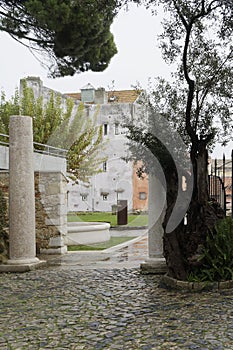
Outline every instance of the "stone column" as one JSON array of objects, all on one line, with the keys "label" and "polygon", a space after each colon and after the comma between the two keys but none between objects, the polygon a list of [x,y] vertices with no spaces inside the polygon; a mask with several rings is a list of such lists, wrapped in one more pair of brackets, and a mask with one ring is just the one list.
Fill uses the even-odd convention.
[{"label": "stone column", "polygon": [[9,149],[9,171],[10,175],[9,188],[9,260],[7,261],[8,271],[17,271],[21,272],[33,269],[42,262],[36,256],[35,227],[35,201],[34,178],[33,151],[32,118],[25,116],[10,116],[9,137],[10,142]]},{"label": "stone column", "polygon": [[149,189],[148,212],[149,219],[148,234],[148,254],[149,256],[147,260],[141,264],[141,269],[143,273],[149,273],[160,274],[166,272],[166,264],[165,260],[163,256],[163,231],[162,224],[165,213],[166,205],[166,192],[161,183],[154,175],[149,175]]}]

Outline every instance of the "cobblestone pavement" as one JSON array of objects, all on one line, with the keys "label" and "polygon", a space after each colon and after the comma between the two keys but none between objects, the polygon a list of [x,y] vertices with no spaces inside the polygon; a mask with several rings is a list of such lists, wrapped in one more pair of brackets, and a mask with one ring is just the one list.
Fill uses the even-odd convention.
[{"label": "cobblestone pavement", "polygon": [[160,285],[160,276],[140,274],[139,267],[124,268],[116,262],[115,266],[99,267],[89,265],[88,269],[68,263],[55,265],[39,270],[21,274],[0,274],[0,350],[35,350],[54,349],[61,350],[68,349],[73,350],[118,349],[167,350],[174,349],[233,350],[233,291],[188,292],[167,290]]}]

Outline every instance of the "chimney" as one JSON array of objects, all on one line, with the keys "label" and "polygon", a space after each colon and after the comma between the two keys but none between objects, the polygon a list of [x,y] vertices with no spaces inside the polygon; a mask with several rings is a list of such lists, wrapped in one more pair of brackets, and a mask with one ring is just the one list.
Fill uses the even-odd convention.
[{"label": "chimney", "polygon": [[105,90],[105,89],[101,87],[99,88],[95,91],[95,101],[94,99],[95,104],[104,104],[108,103],[108,94]]},{"label": "chimney", "polygon": [[81,89],[81,101],[85,103],[93,103],[95,99],[95,88],[89,83]]}]

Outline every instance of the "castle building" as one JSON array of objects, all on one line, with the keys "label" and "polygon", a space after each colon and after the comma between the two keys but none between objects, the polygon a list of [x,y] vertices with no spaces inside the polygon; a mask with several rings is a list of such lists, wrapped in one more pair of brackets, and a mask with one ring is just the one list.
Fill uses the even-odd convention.
[{"label": "castle building", "polygon": [[103,211],[108,212],[113,210],[119,200],[127,200],[128,211],[132,212],[137,211],[146,211],[148,204],[148,179],[138,179],[135,166],[131,161],[127,162],[122,158],[127,158],[128,152],[127,139],[125,133],[124,123],[128,120],[136,119],[142,107],[137,103],[141,96],[142,92],[134,90],[112,91],[107,91],[103,88],[95,89],[90,83],[82,88],[80,93],[67,93],[66,95],[84,103],[93,111],[98,104],[101,107],[97,117],[97,124],[102,125],[103,133],[103,139],[106,140],[106,145],[103,151],[103,157],[107,157],[102,166],[102,172],[92,177],[89,184],[81,183],[77,185],[69,185],[69,198],[68,202],[70,211]]},{"label": "castle building", "polygon": [[[53,90],[54,94],[60,94],[65,106],[65,101],[68,97],[74,98],[76,107],[83,102],[88,115],[92,116],[99,107],[96,124],[102,126],[103,134],[103,139],[105,146],[101,151],[101,156],[104,160],[101,166],[101,172],[92,176],[89,183],[83,183],[75,184],[69,180],[68,189],[68,210],[78,212],[94,211],[111,212],[116,207],[118,200],[127,200],[128,212],[147,211],[148,201],[148,178],[138,179],[136,172],[136,168],[133,162],[124,160],[128,155],[128,150],[126,134],[126,130],[123,125],[129,120],[141,118],[142,114],[142,105],[138,102],[143,96],[143,92],[136,90],[107,91],[103,88],[95,89],[91,84],[87,84],[78,93],[71,93],[61,94]],[[44,100],[47,101],[52,90],[44,86],[40,78],[34,77],[27,77],[27,86],[33,89],[35,97],[43,96]]]}]

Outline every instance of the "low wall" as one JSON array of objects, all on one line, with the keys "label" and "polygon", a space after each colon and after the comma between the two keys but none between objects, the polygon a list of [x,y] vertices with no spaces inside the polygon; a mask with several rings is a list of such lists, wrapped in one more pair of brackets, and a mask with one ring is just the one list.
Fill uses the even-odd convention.
[{"label": "low wall", "polygon": [[65,238],[65,242],[68,246],[72,245],[87,244],[92,244],[104,242],[108,241],[110,238],[110,224],[108,223],[96,222],[69,222],[68,225],[67,235]]},{"label": "low wall", "polygon": [[[64,242],[64,238],[67,233],[67,181],[64,175],[60,172],[41,172],[39,173],[35,173],[35,184],[36,224],[36,242],[37,254],[61,254],[67,252],[67,247]],[[9,201],[9,171],[0,171],[0,188],[2,191],[7,202]],[[5,260],[4,253],[0,257],[0,262]],[[8,233],[8,228],[5,229]],[[3,239],[1,236],[0,240]]]},{"label": "low wall", "polygon": [[[37,172],[60,172],[65,173],[66,171],[66,158],[57,157],[52,155],[46,154],[44,153],[46,152],[39,153],[34,151],[33,157],[34,165],[34,171]],[[9,147],[7,146],[0,145],[0,169],[3,169],[7,171],[9,170]]]}]

